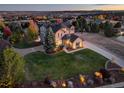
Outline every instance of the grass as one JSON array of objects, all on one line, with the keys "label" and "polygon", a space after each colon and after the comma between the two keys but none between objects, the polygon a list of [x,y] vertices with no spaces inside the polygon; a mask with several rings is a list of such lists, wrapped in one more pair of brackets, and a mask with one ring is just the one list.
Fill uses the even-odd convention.
[{"label": "grass", "polygon": [[42,52],[36,52],[26,55],[25,58],[27,62],[26,65],[27,70],[28,68],[28,73],[31,80],[43,80],[47,75],[51,76],[51,78],[55,80],[58,79],[66,79],[74,76],[80,73],[89,74],[94,72],[95,71],[100,70],[98,69],[103,68],[107,59],[99,54],[93,51],[88,49],[84,49],[84,50],[79,51],[72,54],[68,54],[64,52],[61,52],[57,54],[53,55],[47,55]]}]

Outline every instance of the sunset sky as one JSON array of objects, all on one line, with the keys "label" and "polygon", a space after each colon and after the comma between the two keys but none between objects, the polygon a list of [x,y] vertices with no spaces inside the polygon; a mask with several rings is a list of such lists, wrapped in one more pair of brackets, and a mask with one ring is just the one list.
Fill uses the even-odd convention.
[{"label": "sunset sky", "polygon": [[16,5],[12,4],[10,5],[4,4],[6,5],[0,5],[0,11],[55,11],[70,10],[124,10],[124,4],[122,5],[112,5],[98,4],[43,4],[45,5],[41,4],[35,5],[37,4],[31,5],[33,4],[29,5],[25,4],[24,6],[24,4],[20,5],[14,4]]}]

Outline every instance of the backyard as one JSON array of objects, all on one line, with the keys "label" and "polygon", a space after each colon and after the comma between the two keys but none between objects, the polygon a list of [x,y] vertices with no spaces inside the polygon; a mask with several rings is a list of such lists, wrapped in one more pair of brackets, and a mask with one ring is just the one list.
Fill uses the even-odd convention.
[{"label": "backyard", "polygon": [[105,63],[107,60],[106,58],[99,54],[93,51],[88,49],[86,49],[70,54],[68,54],[64,52],[61,52],[53,55],[49,55],[45,54],[42,52],[36,52],[29,54],[25,56],[26,64],[26,75],[28,75],[26,79],[31,81],[35,80],[39,81],[44,80],[45,77],[49,76],[54,80],[63,79],[67,79],[72,77],[81,73],[84,74],[93,74],[94,71],[98,71],[100,68],[104,68]]}]

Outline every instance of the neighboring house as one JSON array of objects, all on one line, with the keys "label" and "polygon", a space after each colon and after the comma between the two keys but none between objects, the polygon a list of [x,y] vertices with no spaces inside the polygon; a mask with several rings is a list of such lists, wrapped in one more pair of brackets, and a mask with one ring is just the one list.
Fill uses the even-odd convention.
[{"label": "neighboring house", "polygon": [[4,21],[4,19],[0,14],[0,21]]},{"label": "neighboring house", "polygon": [[104,22],[108,21],[114,25],[120,21],[108,20],[103,20],[102,23],[106,23]]},{"label": "neighboring house", "polygon": [[98,25],[103,22],[99,19],[98,19],[94,21],[96,22],[95,23]]},{"label": "neighboring house", "polygon": [[62,42],[63,40],[63,44],[65,47],[75,49],[83,47],[83,43],[82,39],[81,39],[77,36],[73,34],[68,34],[64,36],[63,35]]},{"label": "neighboring house", "polygon": [[124,35],[124,28],[113,28],[112,30],[115,34],[120,35]]}]

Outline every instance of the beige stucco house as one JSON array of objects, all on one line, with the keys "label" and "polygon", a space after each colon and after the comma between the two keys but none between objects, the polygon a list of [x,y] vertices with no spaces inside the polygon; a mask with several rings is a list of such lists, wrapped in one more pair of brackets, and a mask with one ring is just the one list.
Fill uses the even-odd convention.
[{"label": "beige stucco house", "polygon": [[62,44],[68,48],[75,49],[84,47],[83,46],[83,40],[77,36],[73,34],[67,34],[69,35],[65,35],[62,39]]},{"label": "beige stucco house", "polygon": [[74,36],[75,31],[75,27],[72,25],[67,26],[59,24],[60,25],[56,25],[52,27],[53,32],[55,33],[55,39],[56,47],[58,47],[62,45],[67,47],[70,48],[75,49],[83,47],[83,43],[82,39],[75,35]]},{"label": "beige stucco house", "polygon": [[56,25],[52,27],[52,29],[55,34],[55,38],[56,46],[58,46],[62,45],[62,37],[68,34],[72,34],[75,33],[75,29],[74,26],[72,26],[68,27],[60,24],[58,25]]}]

